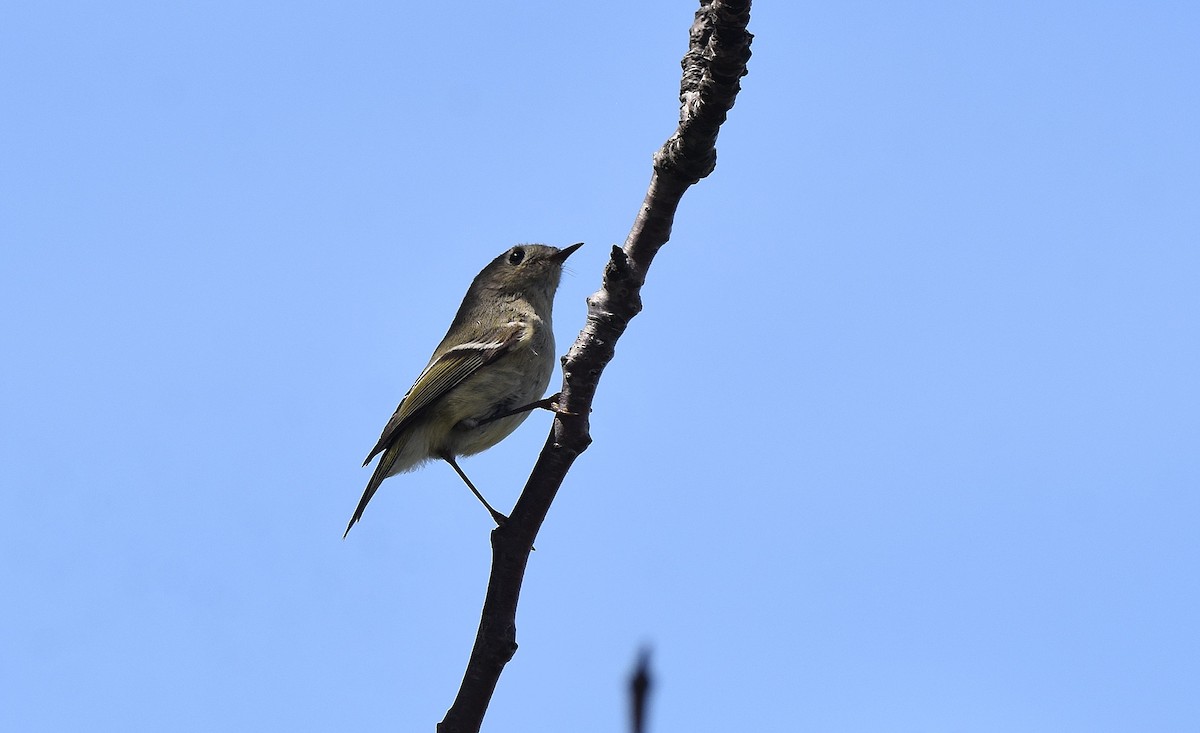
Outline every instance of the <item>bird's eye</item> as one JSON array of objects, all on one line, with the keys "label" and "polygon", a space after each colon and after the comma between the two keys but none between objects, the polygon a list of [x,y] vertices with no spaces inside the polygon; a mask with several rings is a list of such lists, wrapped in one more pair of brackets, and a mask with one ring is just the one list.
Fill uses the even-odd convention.
[{"label": "bird's eye", "polygon": [[512,265],[518,265],[523,261],[525,254],[525,250],[519,246],[511,250],[508,257],[508,262]]}]

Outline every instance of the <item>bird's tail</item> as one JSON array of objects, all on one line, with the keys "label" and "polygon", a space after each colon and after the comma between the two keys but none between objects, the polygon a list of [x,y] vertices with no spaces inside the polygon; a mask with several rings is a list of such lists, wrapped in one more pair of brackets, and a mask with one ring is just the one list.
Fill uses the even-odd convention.
[{"label": "bird's tail", "polygon": [[383,453],[347,526],[343,539],[347,536],[351,528],[360,520],[367,505],[378,489],[383,480],[388,477],[390,471],[399,453],[398,447],[393,447]]}]

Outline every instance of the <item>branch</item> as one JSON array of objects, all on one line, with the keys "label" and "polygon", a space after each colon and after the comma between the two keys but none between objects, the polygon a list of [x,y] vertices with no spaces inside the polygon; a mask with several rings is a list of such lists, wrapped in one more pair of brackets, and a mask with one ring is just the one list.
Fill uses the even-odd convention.
[{"label": "branch", "polygon": [[639,654],[637,665],[634,673],[630,679],[630,693],[631,733],[645,733],[647,728],[646,723],[650,689],[652,685],[650,670],[650,651],[644,647]]},{"label": "branch", "polygon": [[559,404],[565,411],[557,414],[545,445],[507,524],[492,531],[492,568],[476,640],[457,697],[437,729],[439,733],[477,733],[503,668],[516,651],[515,615],[524,573],[536,535],[571,464],[591,443],[588,418],[602,371],[613,356],[616,342],[642,307],[640,293],[650,266],[659,249],[668,241],[675,212],[685,190],[715,170],[717,134],[740,89],[740,78],[745,75],[752,37],[747,31],[751,0],[702,0],[690,32],[689,49],[682,60],[681,107],[679,127],[653,158],[654,169],[646,197],[623,247],[614,247],[599,290],[588,298],[587,323],[563,359],[564,381]]}]

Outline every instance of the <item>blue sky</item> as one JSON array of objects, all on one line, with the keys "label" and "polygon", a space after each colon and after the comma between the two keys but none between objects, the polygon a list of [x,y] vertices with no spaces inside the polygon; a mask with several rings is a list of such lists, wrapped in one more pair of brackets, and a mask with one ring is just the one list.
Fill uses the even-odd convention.
[{"label": "blue sky", "polygon": [[[653,730],[976,731],[1193,731],[1200,727],[1200,456],[1200,45],[1200,11],[1191,3],[759,3],[750,75],[720,137],[717,172],[689,192],[595,402],[592,446],[574,466],[536,543],[517,620],[520,649],[500,680],[486,731],[624,731],[624,680],[642,643],[654,647]],[[474,635],[489,563],[488,518],[446,465],[389,480],[345,542],[341,532],[370,473],[358,465],[445,329],[471,277],[514,242],[584,243],[560,289],[555,318],[561,352],[577,334],[610,245],[624,239],[645,190],[651,154],[674,129],[679,70],[694,2],[425,5],[415,11],[396,3],[8,3],[0,16],[0,294],[2,474],[0,553],[0,729],[25,731],[430,730],[452,701]],[[462,464],[495,504],[510,508],[550,424],[542,413],[497,448]]]}]

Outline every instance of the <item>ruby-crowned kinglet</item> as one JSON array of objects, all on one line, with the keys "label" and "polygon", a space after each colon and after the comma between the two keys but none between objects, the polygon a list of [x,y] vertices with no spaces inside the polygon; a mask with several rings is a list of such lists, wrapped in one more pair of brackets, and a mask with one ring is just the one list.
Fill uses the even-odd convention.
[{"label": "ruby-crowned kinglet", "polygon": [[457,465],[456,456],[472,455],[490,448],[512,433],[535,407],[550,406],[539,401],[548,387],[556,358],[551,320],[553,300],[565,259],[583,244],[579,243],[562,249],[536,244],[514,246],[491,262],[474,279],[447,333],[385,427],[380,438],[363,465],[382,454],[345,533],[360,519],[366,506],[385,478],[414,469],[438,457],[448,462],[499,523],[505,517],[490,506]]}]

